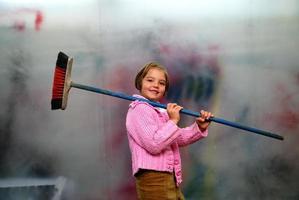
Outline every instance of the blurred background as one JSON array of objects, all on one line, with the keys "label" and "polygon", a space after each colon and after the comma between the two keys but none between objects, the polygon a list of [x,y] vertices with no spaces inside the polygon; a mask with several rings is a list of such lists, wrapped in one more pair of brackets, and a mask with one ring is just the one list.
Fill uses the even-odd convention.
[{"label": "blurred background", "polygon": [[[131,160],[125,126],[125,116],[130,102],[76,89],[71,90],[66,111],[51,111],[50,106],[54,70],[58,52],[62,51],[74,59],[72,78],[74,82],[131,94],[137,93],[133,83],[137,71],[146,63],[153,60],[166,66],[170,74],[171,88],[164,101],[178,103],[191,110],[208,109],[216,116],[283,135],[285,140],[281,141],[217,124],[212,124],[207,138],[181,150],[184,180],[182,188],[187,200],[209,199],[299,199],[299,54],[299,2],[295,0],[206,0],[75,0],[0,0],[0,163],[0,199],[35,199],[108,200],[113,199],[132,200],[136,199],[134,179],[131,170]],[[180,126],[189,125],[195,119],[183,116]]]}]

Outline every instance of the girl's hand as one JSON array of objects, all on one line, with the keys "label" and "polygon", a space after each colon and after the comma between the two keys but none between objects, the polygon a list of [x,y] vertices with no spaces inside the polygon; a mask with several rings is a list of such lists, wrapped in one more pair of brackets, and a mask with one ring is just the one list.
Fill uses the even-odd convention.
[{"label": "girl's hand", "polygon": [[169,119],[173,121],[176,125],[179,122],[180,118],[180,113],[179,113],[181,109],[182,109],[184,108],[180,106],[175,103],[168,103],[167,106],[167,112],[169,116]]},{"label": "girl's hand", "polygon": [[200,112],[201,116],[197,118],[196,117],[196,122],[198,126],[201,131],[205,131],[208,127],[210,125],[211,121],[209,121],[210,117],[214,117],[213,116],[211,112],[206,112],[208,111],[201,110]]}]

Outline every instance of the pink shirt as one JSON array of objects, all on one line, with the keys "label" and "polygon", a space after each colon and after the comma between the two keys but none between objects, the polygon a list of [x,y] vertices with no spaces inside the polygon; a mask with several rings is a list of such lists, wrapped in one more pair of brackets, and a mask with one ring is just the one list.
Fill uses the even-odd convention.
[{"label": "pink shirt", "polygon": [[[182,182],[181,161],[179,150],[179,147],[193,143],[208,135],[208,131],[201,132],[195,121],[192,125],[185,128],[179,128],[171,119],[170,121],[166,111],[156,108],[145,102],[139,101],[135,101],[130,104],[126,120],[126,125],[130,151],[131,149],[133,175],[138,172],[139,169],[146,169],[170,172],[174,172],[178,186]],[[145,98],[139,95],[133,95],[140,98]]]}]

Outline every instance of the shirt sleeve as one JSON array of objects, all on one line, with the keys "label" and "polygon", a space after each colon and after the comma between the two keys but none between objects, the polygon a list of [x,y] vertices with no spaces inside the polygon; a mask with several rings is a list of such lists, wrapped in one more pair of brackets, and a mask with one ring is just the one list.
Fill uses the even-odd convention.
[{"label": "shirt sleeve", "polygon": [[158,114],[150,105],[141,102],[130,108],[128,112],[126,122],[126,126],[128,133],[133,139],[136,143],[142,147],[151,154],[158,154],[175,141],[180,134],[179,128],[173,121],[169,120],[166,122],[161,122]]},{"label": "shirt sleeve", "polygon": [[208,132],[207,128],[206,130],[202,132],[199,128],[196,122],[194,122],[191,126],[184,128],[182,128],[178,131],[180,134],[178,138],[176,140],[179,146],[185,146],[193,143],[203,138],[207,137],[208,133]]}]

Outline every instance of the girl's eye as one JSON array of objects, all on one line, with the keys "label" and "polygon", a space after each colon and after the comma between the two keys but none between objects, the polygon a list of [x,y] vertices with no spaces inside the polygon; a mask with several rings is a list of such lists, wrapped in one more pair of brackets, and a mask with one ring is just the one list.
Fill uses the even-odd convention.
[{"label": "girl's eye", "polygon": [[160,82],[160,86],[161,85],[165,86],[167,84],[164,82]]}]

